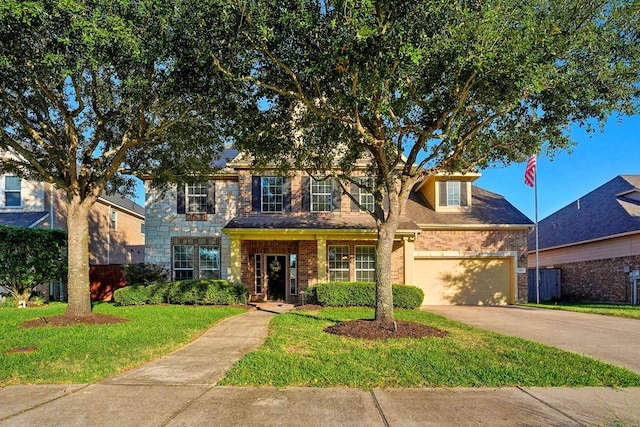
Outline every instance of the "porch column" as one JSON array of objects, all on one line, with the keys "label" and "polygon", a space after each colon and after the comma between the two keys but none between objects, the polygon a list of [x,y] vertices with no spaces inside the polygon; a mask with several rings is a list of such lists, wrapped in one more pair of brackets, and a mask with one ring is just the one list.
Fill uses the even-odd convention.
[{"label": "porch column", "polygon": [[404,280],[404,284],[411,285],[415,286],[414,277],[414,237],[403,237],[403,254]]},{"label": "porch column", "polygon": [[316,283],[327,282],[327,263],[326,240],[326,236],[316,236],[317,248],[317,279]]},{"label": "porch column", "polygon": [[237,281],[241,281],[241,241],[239,236],[231,236],[230,253],[230,274],[228,279],[230,282]]}]

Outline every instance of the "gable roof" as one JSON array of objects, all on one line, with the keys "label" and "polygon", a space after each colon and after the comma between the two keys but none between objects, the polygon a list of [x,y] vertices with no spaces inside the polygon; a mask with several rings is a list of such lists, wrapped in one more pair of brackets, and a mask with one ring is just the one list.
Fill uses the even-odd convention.
[{"label": "gable roof", "polygon": [[[539,222],[539,249],[568,245],[636,231],[640,231],[640,175],[619,175],[582,197],[578,199]],[[535,235],[530,235],[528,244],[529,250],[535,250]]]},{"label": "gable roof", "polygon": [[145,216],[145,209],[141,206],[130,199],[124,197],[118,194],[114,194],[108,195],[104,193],[99,198],[105,201],[109,204],[124,209],[144,218]]},{"label": "gable roof", "polygon": [[427,226],[449,226],[460,225],[473,226],[504,225],[528,227],[533,225],[532,221],[509,202],[502,196],[476,186],[471,186],[472,202],[472,208],[466,211],[458,212],[436,212],[422,194],[414,189],[410,195],[406,208],[406,216],[422,227]]}]

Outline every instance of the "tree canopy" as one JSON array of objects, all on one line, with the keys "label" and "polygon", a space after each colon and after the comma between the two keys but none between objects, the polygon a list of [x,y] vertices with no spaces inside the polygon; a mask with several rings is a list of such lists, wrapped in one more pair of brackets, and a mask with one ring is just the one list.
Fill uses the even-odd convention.
[{"label": "tree canopy", "polygon": [[69,203],[67,221],[69,233],[69,311],[80,315],[90,312],[86,213],[103,191],[130,191],[133,184],[132,172],[153,173],[156,184],[176,179],[187,179],[204,171],[208,173],[224,142],[224,124],[215,120],[215,110],[226,105],[225,96],[229,92],[216,80],[212,60],[206,53],[197,50],[206,34],[193,31],[196,16],[186,12],[188,3],[148,0],[134,2],[111,0],[73,2],[58,0],[7,1],[0,5],[0,112],[0,171],[51,183],[66,192]]},{"label": "tree canopy", "polygon": [[[218,37],[209,39],[209,52],[219,72],[244,90],[245,114],[236,120],[238,145],[251,151],[259,162],[278,162],[283,169],[294,167],[310,170],[333,170],[343,182],[352,181],[355,158],[371,158],[368,174],[374,179],[379,237],[377,250],[376,279],[378,286],[377,318],[386,322],[393,320],[389,271],[392,240],[410,190],[423,177],[442,172],[464,172],[522,160],[534,153],[564,149],[572,144],[567,128],[575,122],[588,127],[605,121],[612,113],[633,114],[638,111],[640,71],[640,17],[638,2],[613,0],[601,2],[565,0],[416,1],[352,0],[327,1],[315,0],[256,0],[252,1],[220,0],[210,19],[222,23]],[[384,195],[390,199],[388,212],[381,210]]]}]

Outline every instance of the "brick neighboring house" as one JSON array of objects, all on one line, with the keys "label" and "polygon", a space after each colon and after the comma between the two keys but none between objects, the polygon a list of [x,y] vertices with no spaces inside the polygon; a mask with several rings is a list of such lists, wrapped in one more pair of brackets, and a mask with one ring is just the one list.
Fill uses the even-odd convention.
[{"label": "brick neighboring house", "polygon": [[[144,208],[130,200],[116,195],[102,195],[91,209],[89,220],[90,240],[89,248],[90,260],[91,291],[93,299],[111,299],[112,290],[124,285],[120,269],[121,264],[144,262],[145,237],[144,233],[145,217]],[[0,174],[0,224],[37,228],[49,228],[66,229],[66,206],[64,193],[50,184],[31,180],[21,179],[10,174]],[[54,300],[66,300],[66,283],[59,283],[44,290]]]},{"label": "brick neighboring house", "polygon": [[[372,217],[358,208],[333,180],[317,181],[302,173],[280,178],[272,169],[254,170],[247,158],[228,148],[223,154],[222,169],[206,182],[178,185],[164,193],[157,192],[146,180],[146,262],[161,265],[171,270],[173,279],[210,277],[241,281],[249,287],[252,301],[269,300],[296,302],[307,287],[323,281],[373,280],[377,231]],[[397,232],[392,257],[392,282],[419,285],[425,292],[424,304],[504,304],[527,300],[526,242],[533,223],[502,197],[472,185],[479,174],[430,176],[414,188]],[[365,206],[373,204],[372,196],[353,184],[350,192]]]},{"label": "brick neighboring house", "polygon": [[[561,270],[561,298],[573,300],[630,303],[632,299],[629,272],[640,268],[640,175],[619,175],[591,192],[578,199],[539,222],[539,264],[541,268],[557,268]],[[535,238],[533,234],[529,239],[529,251],[528,264],[530,268],[535,268]]]}]

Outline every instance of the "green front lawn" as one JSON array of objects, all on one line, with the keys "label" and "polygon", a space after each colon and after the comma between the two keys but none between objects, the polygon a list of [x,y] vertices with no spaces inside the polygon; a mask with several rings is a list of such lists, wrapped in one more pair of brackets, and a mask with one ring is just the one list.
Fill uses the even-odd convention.
[{"label": "green front lawn", "polygon": [[323,332],[324,328],[340,321],[362,318],[373,318],[373,309],[324,309],[317,314],[297,312],[276,316],[271,323],[271,334],[263,347],[247,355],[227,375],[220,385],[246,386],[250,385],[283,387],[294,386],[308,386],[327,387],[343,386],[370,389],[376,387],[445,387],[466,386],[470,387],[537,386],[610,386],[619,387],[640,386],[640,376],[630,371],[562,350],[513,337],[508,337],[461,324],[432,313],[410,310],[395,310],[397,320],[416,321],[448,331],[449,335],[445,338],[393,339],[382,341],[369,341],[338,336]]},{"label": "green front lawn", "polygon": [[640,306],[607,304],[605,303],[582,303],[560,302],[558,303],[545,303],[537,304],[531,303],[523,304],[521,305],[532,307],[570,311],[604,315],[627,318],[640,319]]},{"label": "green front lawn", "polygon": [[[41,327],[26,329],[18,328],[22,321],[61,314],[66,310],[66,304],[55,303],[45,307],[24,309],[10,308],[0,309],[0,386],[23,383],[87,383],[100,380],[129,368],[162,356],[194,339],[219,320],[246,311],[239,307],[166,306],[117,307],[106,303],[97,304],[94,308],[94,313],[102,313],[127,318],[128,322],[106,325],[83,325],[63,327]],[[8,349],[31,347],[38,347],[36,352],[7,354]]]}]

